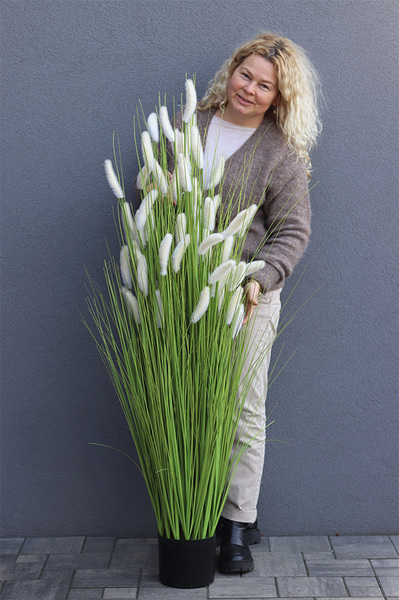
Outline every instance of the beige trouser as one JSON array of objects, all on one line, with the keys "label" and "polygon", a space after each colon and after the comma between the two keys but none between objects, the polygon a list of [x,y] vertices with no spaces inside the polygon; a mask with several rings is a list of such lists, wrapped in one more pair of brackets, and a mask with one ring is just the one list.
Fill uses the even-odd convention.
[{"label": "beige trouser", "polygon": [[251,523],[257,518],[257,505],[260,489],[264,460],[266,432],[266,400],[271,347],[276,335],[281,306],[280,297],[281,289],[262,295],[255,314],[247,326],[251,328],[248,356],[244,366],[244,375],[259,356],[261,361],[255,375],[251,381],[235,439],[235,445],[233,452],[239,449],[256,435],[256,438],[249,442],[249,446],[245,451],[234,473],[229,492],[222,514],[225,518],[236,521]]}]

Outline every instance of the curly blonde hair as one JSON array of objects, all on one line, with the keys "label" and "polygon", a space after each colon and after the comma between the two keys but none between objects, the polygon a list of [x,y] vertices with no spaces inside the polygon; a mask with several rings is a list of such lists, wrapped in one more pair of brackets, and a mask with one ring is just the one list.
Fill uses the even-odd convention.
[{"label": "curly blonde hair", "polygon": [[270,61],[274,66],[278,82],[279,93],[277,105],[274,110],[276,123],[283,133],[289,146],[293,149],[310,164],[308,153],[314,145],[321,130],[321,124],[319,119],[318,108],[319,81],[317,73],[307,57],[304,50],[289,39],[268,32],[263,33],[236,49],[230,58],[224,62],[221,68],[210,82],[207,91],[197,107],[202,110],[215,106],[223,111],[227,101],[227,87],[234,71],[242,62],[247,57],[254,54],[259,55]]}]

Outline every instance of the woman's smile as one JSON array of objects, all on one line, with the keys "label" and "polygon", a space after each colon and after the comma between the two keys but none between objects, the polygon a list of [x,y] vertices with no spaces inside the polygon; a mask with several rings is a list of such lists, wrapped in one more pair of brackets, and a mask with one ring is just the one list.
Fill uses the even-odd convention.
[{"label": "woman's smile", "polygon": [[254,103],[246,99],[241,95],[238,94],[237,97],[239,101],[245,105],[250,105],[254,104]]}]

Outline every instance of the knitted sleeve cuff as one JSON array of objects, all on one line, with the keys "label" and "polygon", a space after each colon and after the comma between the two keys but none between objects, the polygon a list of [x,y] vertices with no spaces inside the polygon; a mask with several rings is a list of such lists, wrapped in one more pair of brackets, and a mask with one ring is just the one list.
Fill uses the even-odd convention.
[{"label": "knitted sleeve cuff", "polygon": [[266,293],[271,290],[277,288],[281,278],[278,270],[269,264],[265,264],[267,265],[252,278],[260,284],[262,293]]}]

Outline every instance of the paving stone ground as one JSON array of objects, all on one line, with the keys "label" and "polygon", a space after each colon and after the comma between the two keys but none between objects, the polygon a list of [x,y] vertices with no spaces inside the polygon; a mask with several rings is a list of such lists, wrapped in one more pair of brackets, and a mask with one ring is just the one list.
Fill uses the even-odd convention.
[{"label": "paving stone ground", "polygon": [[374,536],[327,536],[263,537],[259,545],[251,547],[256,567],[251,573],[227,576],[216,573],[214,583],[207,588],[180,590],[163,586],[158,580],[157,539],[127,539],[106,537],[2,538],[0,542],[0,600],[7,600],[214,600],[274,599],[291,600],[342,600],[350,598],[357,600],[370,600],[374,599],[399,600],[399,536],[378,535]]}]

